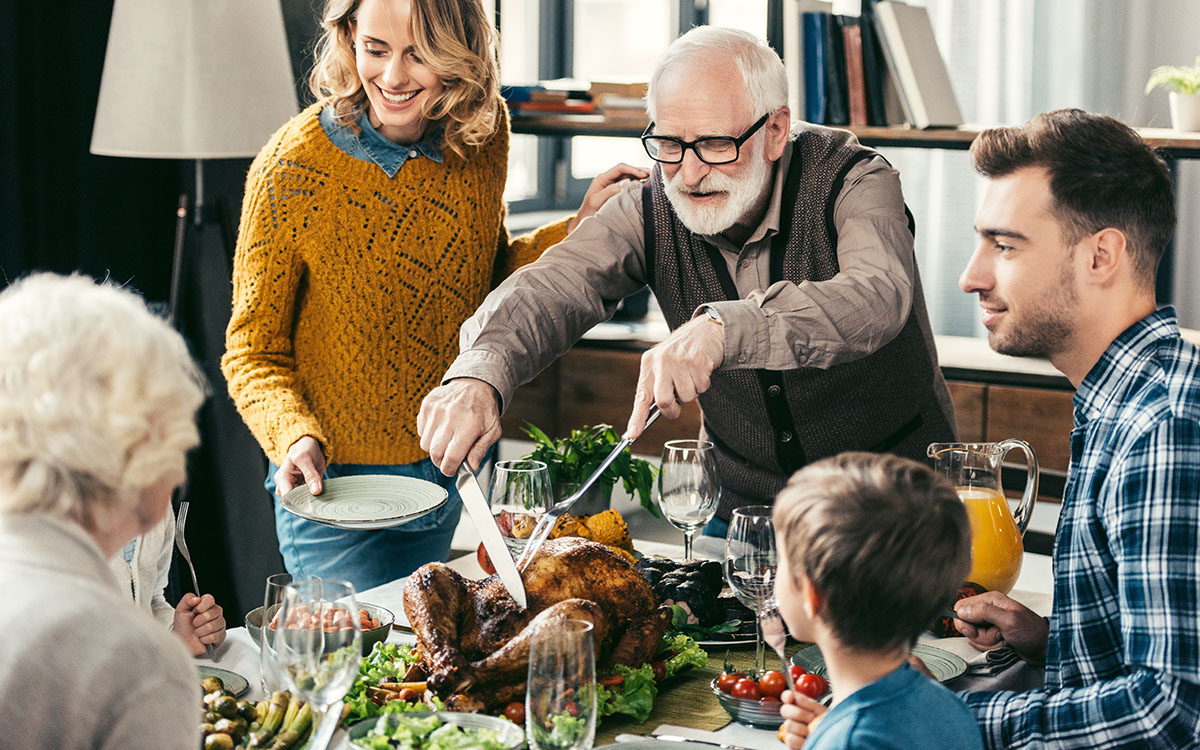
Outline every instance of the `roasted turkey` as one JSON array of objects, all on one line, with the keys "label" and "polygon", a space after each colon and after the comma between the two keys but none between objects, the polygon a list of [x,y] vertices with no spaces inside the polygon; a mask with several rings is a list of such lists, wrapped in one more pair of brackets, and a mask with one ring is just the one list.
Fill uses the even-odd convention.
[{"label": "roasted turkey", "polygon": [[598,673],[611,664],[639,665],[653,660],[669,622],[669,608],[663,607],[643,576],[626,560],[606,546],[578,538],[549,539],[521,572],[529,607],[521,610],[496,575],[480,581],[469,580],[440,562],[424,565],[412,574],[404,590],[404,608],[417,639],[430,689],[442,698],[451,710],[484,710],[510,701],[524,694],[531,634],[536,626],[557,620],[580,619],[593,623]]}]

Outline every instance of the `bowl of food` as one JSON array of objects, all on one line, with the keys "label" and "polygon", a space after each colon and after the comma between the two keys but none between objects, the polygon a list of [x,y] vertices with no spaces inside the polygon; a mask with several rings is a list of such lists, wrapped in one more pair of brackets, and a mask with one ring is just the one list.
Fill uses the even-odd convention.
[{"label": "bowl of food", "polygon": [[440,711],[436,712],[410,711],[401,713],[389,713],[352,724],[347,729],[349,747],[370,750],[412,750],[434,747],[478,748],[482,750],[519,750],[525,746],[525,729],[508,720],[480,714]]},{"label": "bowl of food", "polygon": [[781,701],[779,697],[786,688],[786,679],[781,672],[770,670],[762,672],[748,670],[741,672],[725,672],[709,684],[721,705],[735,721],[755,728],[766,729],[776,729],[785,721],[780,714]]},{"label": "bowl of food", "polygon": [[[362,630],[362,643],[364,656],[370,654],[375,644],[385,640],[395,620],[394,614],[388,609],[372,604],[359,602],[359,619]],[[256,644],[260,642],[263,620],[263,607],[258,607],[248,612],[244,619],[245,626]],[[273,605],[268,613],[272,619],[280,606]]]}]

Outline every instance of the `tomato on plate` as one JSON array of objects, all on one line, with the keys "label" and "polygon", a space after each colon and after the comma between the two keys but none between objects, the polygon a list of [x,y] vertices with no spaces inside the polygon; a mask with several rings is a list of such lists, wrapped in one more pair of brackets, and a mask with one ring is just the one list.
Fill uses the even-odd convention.
[{"label": "tomato on plate", "polygon": [[743,676],[733,672],[724,672],[718,677],[717,684],[718,689],[726,693],[731,694],[735,685]]},{"label": "tomato on plate", "polygon": [[827,692],[828,688],[828,683],[824,678],[818,675],[809,673],[802,676],[796,683],[797,691],[814,700],[819,698]]},{"label": "tomato on plate", "polygon": [[780,696],[786,688],[786,680],[783,674],[779,671],[769,670],[764,673],[758,681],[759,687],[763,695],[776,697]]},{"label": "tomato on plate", "polygon": [[807,674],[807,670],[801,666],[793,664],[789,669],[793,682],[799,682],[799,681],[803,675]]},{"label": "tomato on plate", "polygon": [[526,709],[524,703],[515,701],[508,704],[504,710],[504,716],[519,726],[525,725]]},{"label": "tomato on plate", "polygon": [[742,678],[737,681],[731,692],[734,697],[754,700],[758,700],[762,694],[757,681],[749,678]]}]

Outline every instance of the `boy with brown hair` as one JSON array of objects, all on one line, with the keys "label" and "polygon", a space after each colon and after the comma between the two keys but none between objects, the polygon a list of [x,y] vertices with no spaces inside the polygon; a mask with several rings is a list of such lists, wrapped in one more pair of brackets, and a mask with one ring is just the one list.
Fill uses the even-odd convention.
[{"label": "boy with brown hair", "polygon": [[793,637],[819,644],[834,692],[834,704],[819,722],[810,724],[811,713],[785,699],[785,741],[792,748],[916,748],[951,747],[961,750],[983,748],[979,728],[967,707],[951,692],[907,665],[912,644],[951,600],[970,567],[970,532],[965,510],[952,485],[929,468],[898,456],[849,452],[811,464],[794,474],[775,500],[774,517],[780,559],[775,590],[782,615]]}]

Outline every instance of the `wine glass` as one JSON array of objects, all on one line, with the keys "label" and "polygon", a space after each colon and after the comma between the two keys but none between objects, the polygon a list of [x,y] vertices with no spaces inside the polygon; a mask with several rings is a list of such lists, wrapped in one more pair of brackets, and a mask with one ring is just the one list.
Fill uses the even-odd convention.
[{"label": "wine glass", "polygon": [[593,626],[590,622],[569,619],[544,622],[533,634],[530,645],[526,707],[526,729],[528,742],[532,750],[590,750],[594,740],[597,711],[596,701]]},{"label": "wine glass", "polygon": [[362,635],[354,587],[349,582],[304,578],[284,586],[277,630],[272,630],[277,662],[285,683],[294,692],[309,703],[314,713],[323,717],[310,747],[314,750],[325,750],[340,719],[343,698],[357,677],[361,654]]},{"label": "wine glass", "polygon": [[266,580],[263,606],[262,625],[260,632],[260,684],[265,695],[269,698],[273,692],[284,689],[284,683],[271,636],[272,617],[277,614],[278,607],[282,602],[284,588],[294,580],[287,572],[269,576]]},{"label": "wine glass", "polygon": [[717,474],[712,442],[696,440],[673,440],[665,443],[657,485],[659,507],[670,524],[684,533],[684,558],[688,561],[692,560],[692,544],[695,531],[705,525],[713,516],[719,502],[721,491]]},{"label": "wine glass", "polygon": [[759,505],[739,507],[733,511],[726,540],[724,568],[727,583],[739,601],[756,613],[756,669],[763,669],[763,636],[761,624],[761,616],[771,608],[777,564],[777,555],[771,507]]},{"label": "wine glass", "polygon": [[545,462],[529,459],[499,461],[494,466],[489,494],[490,508],[507,546],[515,558],[519,556],[542,514],[554,504],[553,492],[548,468]]}]

